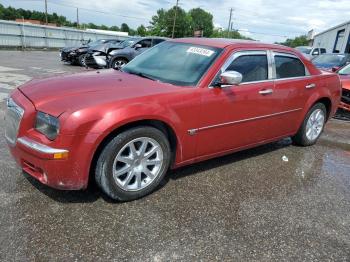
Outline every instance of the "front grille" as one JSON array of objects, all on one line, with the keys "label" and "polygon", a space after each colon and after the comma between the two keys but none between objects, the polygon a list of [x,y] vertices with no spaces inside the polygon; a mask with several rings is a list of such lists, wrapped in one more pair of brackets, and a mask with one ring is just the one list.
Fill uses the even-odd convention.
[{"label": "front grille", "polygon": [[350,104],[350,90],[344,89],[342,89],[342,94],[341,101],[345,103]]},{"label": "front grille", "polygon": [[7,140],[10,144],[15,145],[16,143],[20,123],[24,113],[24,110],[13,101],[10,97],[7,101],[7,107],[5,117],[5,136]]}]

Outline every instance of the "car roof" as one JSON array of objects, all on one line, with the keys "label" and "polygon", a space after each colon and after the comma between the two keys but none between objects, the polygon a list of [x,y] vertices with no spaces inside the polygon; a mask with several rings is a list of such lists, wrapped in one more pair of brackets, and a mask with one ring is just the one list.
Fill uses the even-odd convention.
[{"label": "car roof", "polygon": [[237,39],[215,38],[179,38],[177,39],[173,39],[170,41],[178,42],[194,44],[202,45],[220,48],[225,48],[230,46],[235,47],[250,47],[255,48],[259,47],[268,48],[275,48],[284,50],[289,51],[295,51],[292,48],[280,45],[263,43],[258,41],[250,40]]}]

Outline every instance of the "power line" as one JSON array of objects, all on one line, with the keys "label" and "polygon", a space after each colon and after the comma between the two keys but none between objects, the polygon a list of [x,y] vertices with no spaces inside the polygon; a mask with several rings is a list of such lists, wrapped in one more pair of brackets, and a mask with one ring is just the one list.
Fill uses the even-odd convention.
[{"label": "power line", "polygon": [[[108,12],[100,10],[91,9],[80,7],[78,8],[81,10],[88,11],[90,12],[99,13],[116,16],[127,18],[142,20],[146,19],[141,17],[129,16],[125,15],[116,13]],[[67,4],[59,3],[46,0],[49,3],[55,5],[68,7],[73,8],[77,8],[79,7]],[[10,1],[25,2],[40,2],[43,0],[12,0]]]}]

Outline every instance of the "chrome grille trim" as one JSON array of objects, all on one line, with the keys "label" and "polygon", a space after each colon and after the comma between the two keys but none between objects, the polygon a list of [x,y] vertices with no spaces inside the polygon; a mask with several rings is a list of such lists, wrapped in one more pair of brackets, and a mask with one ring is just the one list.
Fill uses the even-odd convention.
[{"label": "chrome grille trim", "polygon": [[9,144],[11,145],[15,145],[16,143],[17,138],[20,125],[22,118],[24,114],[24,109],[19,106],[15,102],[12,98],[8,98],[6,103],[7,105],[5,119],[5,137]]}]

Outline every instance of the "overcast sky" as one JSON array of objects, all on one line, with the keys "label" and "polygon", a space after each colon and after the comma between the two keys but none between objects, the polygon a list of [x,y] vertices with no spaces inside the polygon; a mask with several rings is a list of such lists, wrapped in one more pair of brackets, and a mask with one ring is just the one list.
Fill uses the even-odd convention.
[{"label": "overcast sky", "polygon": [[[290,1],[282,0],[186,0],[180,0],[180,6],[186,10],[193,8],[200,7],[212,13],[214,17],[214,26],[227,28],[230,8],[234,8],[233,17],[233,27],[242,33],[255,39],[267,42],[279,42],[283,41],[288,37],[292,37],[306,33],[313,28],[318,32],[344,22],[350,18],[350,0],[294,0]],[[151,17],[155,14],[157,9],[163,8],[167,9],[171,7],[175,4],[176,0],[48,0],[48,10],[50,13],[55,12],[65,16],[70,20],[75,21],[76,18],[75,9],[68,6],[75,6],[80,7],[80,22],[86,23],[91,22],[96,24],[115,25],[119,25],[124,22],[134,28],[141,24],[148,25]],[[42,11],[44,11],[44,0],[0,0],[0,3],[6,6],[10,5],[14,7]],[[84,10],[82,8],[100,11],[100,13]]]}]

